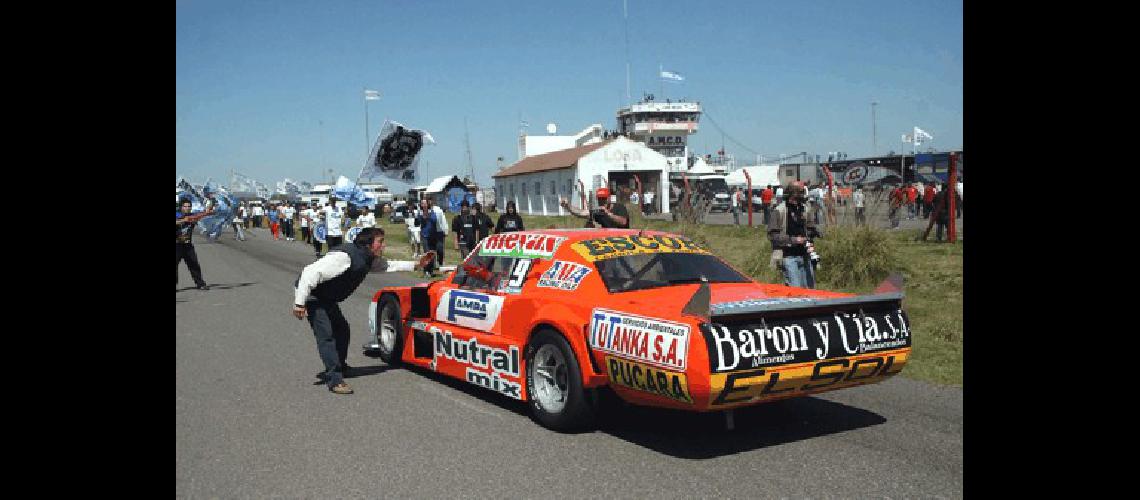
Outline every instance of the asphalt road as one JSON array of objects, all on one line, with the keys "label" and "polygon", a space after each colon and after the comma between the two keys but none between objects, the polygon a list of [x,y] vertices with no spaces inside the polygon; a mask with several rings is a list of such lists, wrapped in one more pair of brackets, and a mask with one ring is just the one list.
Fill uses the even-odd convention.
[{"label": "asphalt road", "polygon": [[181,497],[498,497],[703,497],[754,498],[785,497],[959,497],[963,496],[962,391],[896,377],[883,383],[737,410],[735,431],[725,431],[724,415],[668,411],[628,406],[606,415],[597,431],[568,435],[549,431],[530,420],[525,406],[491,392],[422,371],[392,369],[360,352],[367,332],[367,306],[371,294],[382,285],[418,282],[411,274],[373,274],[342,306],[354,332],[348,361],[361,373],[347,379],[357,393],[347,396],[331,394],[314,376],[322,369],[309,325],[290,316],[292,284],[302,267],[315,259],[309,246],[298,242],[270,241],[266,230],[254,230],[255,237],[237,243],[228,232],[214,245],[195,235],[197,252],[211,291],[194,290],[184,264],[179,270],[180,288],[176,293],[176,496]]}]

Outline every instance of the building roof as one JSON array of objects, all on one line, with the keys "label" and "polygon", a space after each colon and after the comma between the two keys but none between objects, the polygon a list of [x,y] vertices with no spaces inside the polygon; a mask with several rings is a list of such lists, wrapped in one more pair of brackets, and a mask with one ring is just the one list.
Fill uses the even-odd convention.
[{"label": "building roof", "polygon": [[426,192],[431,193],[438,193],[443,191],[453,179],[458,182],[462,183],[455,174],[448,176],[441,176],[434,179],[430,182],[426,189]]},{"label": "building roof", "polygon": [[504,169],[492,175],[493,179],[531,173],[573,167],[580,158],[614,141],[609,140],[573,148],[527,157]]}]

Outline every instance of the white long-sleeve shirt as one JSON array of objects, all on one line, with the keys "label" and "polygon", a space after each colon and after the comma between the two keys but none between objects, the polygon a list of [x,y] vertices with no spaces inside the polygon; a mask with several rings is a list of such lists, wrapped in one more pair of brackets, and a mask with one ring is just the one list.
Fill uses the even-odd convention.
[{"label": "white long-sleeve shirt", "polygon": [[[332,279],[348,270],[351,264],[351,259],[348,254],[342,251],[334,251],[328,253],[320,259],[305,267],[301,274],[295,293],[294,304],[303,305],[308,300],[313,289],[321,283]],[[378,258],[374,264],[372,271],[387,272],[413,271],[416,263],[412,261],[394,261]]]}]

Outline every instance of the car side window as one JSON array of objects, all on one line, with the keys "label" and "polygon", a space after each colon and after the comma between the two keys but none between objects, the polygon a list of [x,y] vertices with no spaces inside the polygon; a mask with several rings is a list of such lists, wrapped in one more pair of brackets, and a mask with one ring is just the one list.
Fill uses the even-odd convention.
[{"label": "car side window", "polygon": [[[507,293],[519,294],[530,269],[531,259],[523,259],[508,257],[496,257],[480,256],[474,251],[470,256],[457,270],[452,282],[462,288],[499,291]],[[467,266],[486,271],[478,273],[468,272]]]}]

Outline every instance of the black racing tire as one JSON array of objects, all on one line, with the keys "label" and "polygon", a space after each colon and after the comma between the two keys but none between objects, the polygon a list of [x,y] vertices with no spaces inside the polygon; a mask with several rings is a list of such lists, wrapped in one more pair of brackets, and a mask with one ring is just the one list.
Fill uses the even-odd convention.
[{"label": "black racing tire", "polygon": [[561,432],[567,432],[589,428],[594,424],[596,411],[594,403],[583,388],[581,372],[574,351],[562,336],[552,329],[542,328],[533,335],[526,349],[526,374],[527,394],[533,418],[544,427]]},{"label": "black racing tire", "polygon": [[[397,366],[401,364],[400,354],[402,350],[404,337],[403,326],[401,318],[399,301],[393,295],[387,294],[381,297],[376,310],[377,340],[380,346],[378,353],[381,360],[390,366]],[[394,329],[393,339],[387,349],[384,340],[384,332],[386,328]]]}]

